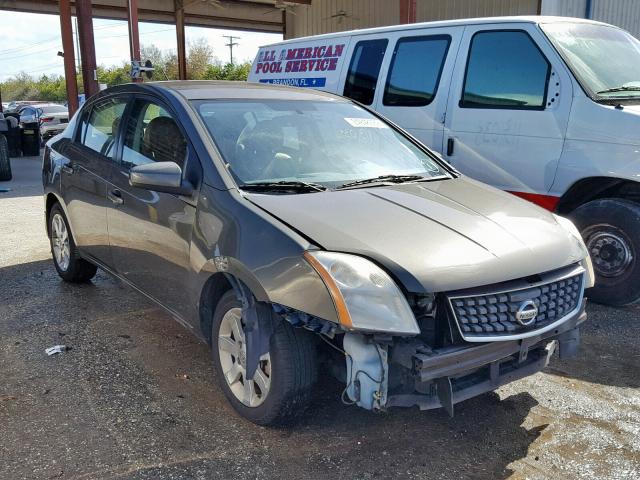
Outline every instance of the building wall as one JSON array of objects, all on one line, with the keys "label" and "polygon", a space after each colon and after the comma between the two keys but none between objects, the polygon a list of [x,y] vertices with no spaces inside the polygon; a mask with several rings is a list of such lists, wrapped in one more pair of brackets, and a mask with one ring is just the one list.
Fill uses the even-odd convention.
[{"label": "building wall", "polygon": [[399,15],[399,0],[314,0],[310,6],[302,5],[290,9],[293,13],[287,13],[286,32],[285,38],[293,38],[347,30],[398,24],[400,22]]},{"label": "building wall", "polygon": [[[640,1],[636,0],[591,0],[591,14],[589,18],[618,26],[628,31],[638,38],[640,38]],[[586,14],[587,0],[542,0],[542,15],[553,15],[585,18]]]},{"label": "building wall", "polygon": [[[396,24],[400,23],[400,0],[312,0],[312,4],[293,7],[286,16],[286,39],[332,32]],[[415,0],[416,9],[415,16],[417,22],[449,19],[513,15],[550,15],[585,18],[587,0]],[[591,18],[622,27],[640,39],[640,0],[591,0]]]},{"label": "building wall", "polygon": [[437,0],[416,0],[416,22],[463,18],[489,17],[494,16],[519,15],[534,15],[538,13],[539,4],[539,0],[451,0],[447,1]]}]

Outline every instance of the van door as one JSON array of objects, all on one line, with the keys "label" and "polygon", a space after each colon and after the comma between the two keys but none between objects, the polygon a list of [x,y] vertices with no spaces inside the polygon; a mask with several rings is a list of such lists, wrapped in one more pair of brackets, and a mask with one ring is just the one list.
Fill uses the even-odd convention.
[{"label": "van door", "polygon": [[462,172],[476,179],[512,192],[523,192],[525,197],[544,205],[545,197],[535,197],[548,192],[553,182],[562,150],[572,99],[572,84],[569,74],[555,52],[535,24],[527,24],[493,25],[478,25],[466,27],[456,64],[446,116],[446,132],[443,145],[446,159]]},{"label": "van door", "polygon": [[393,49],[383,64],[378,84],[381,92],[376,101],[376,110],[394,122],[400,125],[434,150],[442,151],[445,115],[451,78],[459,45],[464,29],[459,28],[436,28],[423,30],[394,32],[388,37]]}]

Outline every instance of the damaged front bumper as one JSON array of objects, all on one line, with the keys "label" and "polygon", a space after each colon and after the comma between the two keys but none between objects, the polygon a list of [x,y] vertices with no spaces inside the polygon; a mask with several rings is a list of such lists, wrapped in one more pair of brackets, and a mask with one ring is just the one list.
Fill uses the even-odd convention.
[{"label": "damaged front bumper", "polygon": [[398,342],[385,346],[379,342],[363,340],[361,336],[349,334],[345,335],[345,351],[349,354],[347,360],[347,385],[346,392],[351,400],[363,408],[376,410],[395,406],[408,407],[416,406],[423,410],[443,407],[452,416],[455,404],[481,394],[495,389],[502,385],[535,373],[546,367],[557,346],[562,359],[576,354],[579,344],[579,325],[586,320],[584,299],[579,309],[563,323],[552,330],[523,339],[470,344],[434,349],[414,343],[403,344]]}]

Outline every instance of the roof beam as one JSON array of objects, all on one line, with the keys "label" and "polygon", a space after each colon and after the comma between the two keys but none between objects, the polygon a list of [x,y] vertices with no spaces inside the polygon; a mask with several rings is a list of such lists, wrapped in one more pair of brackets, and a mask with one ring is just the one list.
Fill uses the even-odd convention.
[{"label": "roof beam", "polygon": [[[186,26],[195,26],[281,33],[283,29],[282,11],[274,6],[274,2],[265,3],[257,1],[229,0],[220,0],[221,7],[210,6],[200,2],[189,4],[184,8],[184,21]],[[138,13],[140,21],[175,25],[175,8],[173,0],[138,0]],[[59,0],[5,0],[0,2],[0,10],[6,10],[46,14],[59,14]],[[92,0],[93,18],[121,20],[127,21],[128,13],[126,0]],[[71,1],[72,14],[75,15],[75,1]],[[290,3],[303,3],[308,0],[298,0]]]}]

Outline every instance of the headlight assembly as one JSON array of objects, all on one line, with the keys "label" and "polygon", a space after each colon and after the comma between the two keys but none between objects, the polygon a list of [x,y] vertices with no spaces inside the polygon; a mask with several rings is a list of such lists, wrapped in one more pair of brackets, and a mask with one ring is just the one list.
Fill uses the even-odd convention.
[{"label": "headlight assembly", "polygon": [[321,251],[306,251],[304,257],[322,278],[333,299],[340,322],[346,329],[407,335],[415,335],[420,332],[414,316],[403,294],[387,273],[370,261],[360,256],[341,253]]}]

